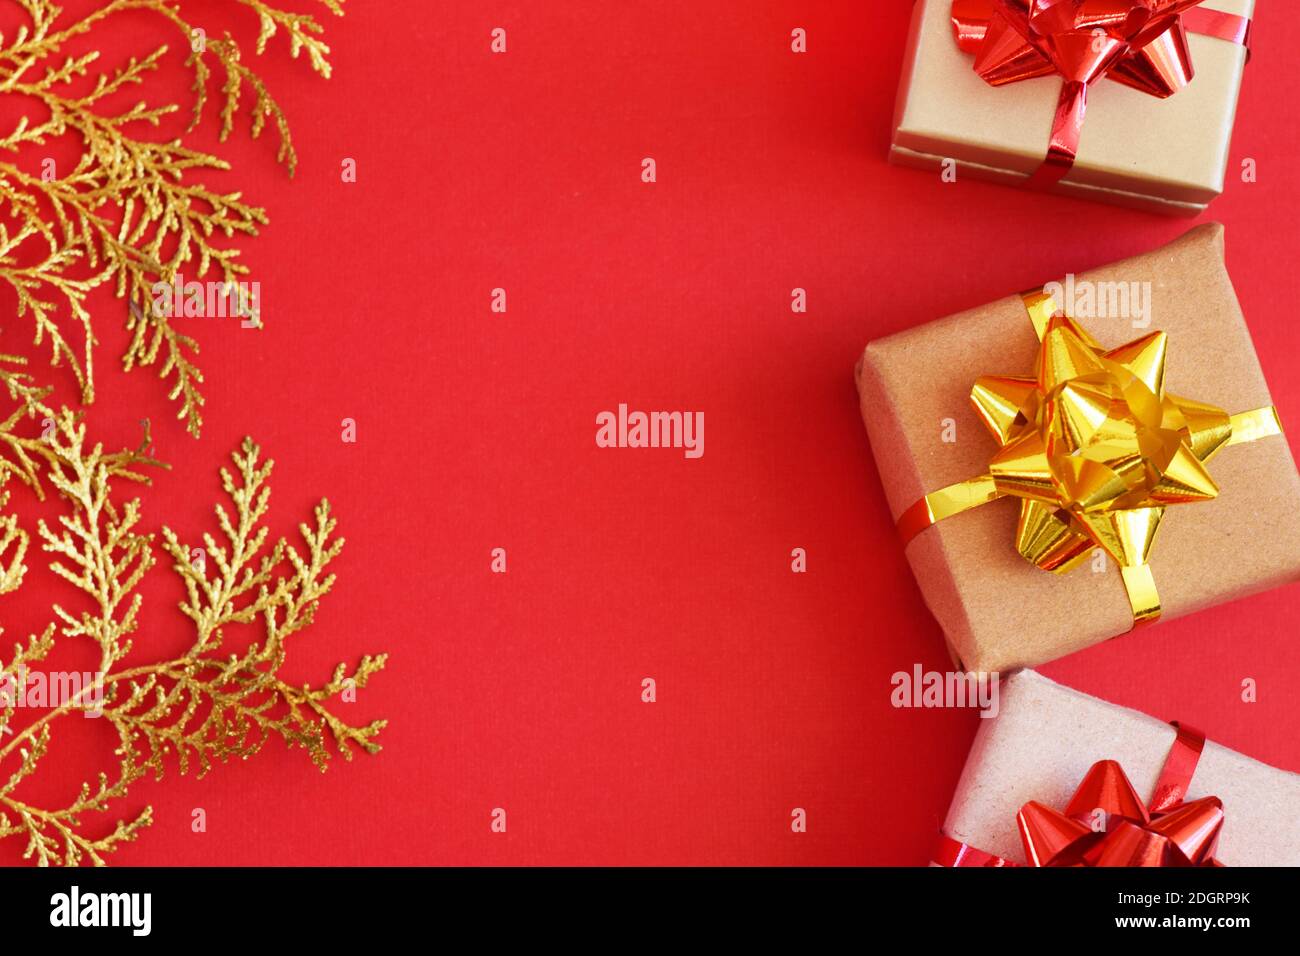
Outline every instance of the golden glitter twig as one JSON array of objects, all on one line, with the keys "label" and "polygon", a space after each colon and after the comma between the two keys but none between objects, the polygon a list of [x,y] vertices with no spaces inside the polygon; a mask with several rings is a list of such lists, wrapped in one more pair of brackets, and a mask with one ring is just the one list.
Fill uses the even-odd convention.
[{"label": "golden glitter twig", "polygon": [[[256,72],[242,62],[242,49],[227,31],[212,36],[182,15],[186,0],[105,0],[81,17],[70,17],[50,0],[9,0],[27,21],[12,37],[0,37],[0,94],[26,106],[8,133],[0,130],[0,154],[16,154],[70,134],[82,145],[75,167],[61,175],[32,175],[14,162],[0,161],[0,279],[15,291],[18,315],[31,317],[35,346],[48,348],[52,366],[67,365],[76,377],[82,404],[94,401],[94,326],[86,301],[89,292],[108,283],[127,306],[126,326],[132,336],[122,358],[123,368],[156,367],[191,434],[200,434],[203,376],[194,361],[199,345],[152,306],[155,283],[171,283],[183,266],[191,265],[200,280],[212,270],[228,285],[247,273],[236,249],[215,240],[255,235],[268,220],[262,208],[244,202],[240,193],[212,190],[193,178],[205,171],[230,169],[226,161],[183,144],[183,137],[156,143],[143,134],[180,109],[179,104],[112,106],[116,95],[146,83],[159,69],[169,48],[164,44],[112,70],[99,70],[100,51],[63,55],[68,42],[92,33],[108,19],[136,14],[158,17],[177,32],[192,79],[193,104],[186,135],[200,125],[210,98],[209,84],[219,76],[220,140],[231,134],[245,94],[251,95],[250,133],[256,139],[270,122],[279,134],[278,157],[292,175],[298,164],[285,114]],[[254,52],[261,55],[276,34],[286,37],[293,58],[303,53],[312,70],[327,79],[331,70],[321,24],[311,14],[286,12],[268,0],[233,0],[256,14],[260,28]],[[315,0],[327,13],[342,16],[342,0]]]},{"label": "golden glitter twig", "polygon": [[[162,527],[162,548],[186,588],[180,609],[195,628],[188,651],[172,659],[126,667],[143,606],[140,584],[156,563],[153,536],[139,532],[140,501],[117,502],[112,490],[118,480],[147,481],[142,468],[161,465],[147,456],[148,433],[137,450],[109,453],[86,442],[85,426],[72,411],[51,412],[37,401],[37,410],[55,425],[47,437],[26,440],[0,430],[12,456],[17,447],[27,458],[0,466],[0,595],[21,587],[31,538],[7,509],[6,483],[12,476],[53,488],[69,510],[54,527],[38,521],[37,537],[54,573],[83,594],[80,613],[54,605],[54,621],[0,660],[0,721],[0,836],[26,839],[24,857],[43,865],[105,864],[105,857],[150,824],[153,810],[147,806],[105,833],[91,833],[84,820],[110,811],[146,773],[162,778],[167,765],[203,776],[218,762],[252,756],[273,736],[304,750],[323,772],[334,752],[351,760],[353,747],[374,754],[385,720],[352,726],[330,709],[332,701],[361,689],[386,663],[387,655],[363,656],[352,670],[340,663],[328,681],[317,687],[290,684],[281,674],[289,642],[312,624],[319,602],[335,582],[328,568],[344,546],[327,500],[316,506],[313,522],[300,524],[301,547],[280,538],[271,545],[266,525],[272,465],[249,438],[232,455],[235,471],[221,470],[221,482],[230,504],[215,507],[220,535],[204,535],[202,548],[189,549],[170,528]],[[99,717],[116,731],[115,767],[82,784],[74,797],[53,809],[22,796],[24,782],[39,773],[60,719],[76,715]],[[90,641],[98,650],[99,667],[92,679],[21,728],[10,728],[23,691],[11,678],[42,664],[62,640]],[[227,631],[237,625],[260,626],[261,638],[242,649],[222,655]]]}]

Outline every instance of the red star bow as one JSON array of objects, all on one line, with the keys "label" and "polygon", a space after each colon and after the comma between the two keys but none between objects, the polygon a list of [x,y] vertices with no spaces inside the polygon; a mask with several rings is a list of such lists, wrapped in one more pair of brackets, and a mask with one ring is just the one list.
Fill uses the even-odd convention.
[{"label": "red star bow", "polygon": [[[1213,858],[1224,817],[1221,801],[1213,796],[1192,801],[1162,815],[1153,814],[1143,805],[1119,764],[1108,759],[1094,763],[1063,813],[1035,801],[1025,804],[1017,818],[1027,858],[1033,866],[1084,866],[1177,867],[1217,865]],[[1089,824],[1104,813],[1104,830],[1094,830]]]},{"label": "red star bow", "polygon": [[1186,35],[1188,30],[1247,45],[1250,21],[1243,17],[1200,8],[1201,0],[953,0],[952,19],[959,47],[976,56],[974,68],[984,80],[994,86],[1058,74],[1064,81],[1046,160],[1030,182],[1043,187],[1063,178],[1077,157],[1089,86],[1104,76],[1159,98],[1169,97],[1190,83],[1194,73]]},{"label": "red star bow", "polygon": [[[1062,812],[1033,800],[1025,804],[1016,817],[1028,865],[1036,867],[1207,867],[1222,866],[1214,857],[1224,818],[1221,800],[1212,796],[1183,802],[1205,741],[1203,735],[1189,728],[1179,726],[1177,738],[1164,766],[1150,806],[1144,806],[1118,762],[1103,759],[1092,766]],[[1019,865],[941,835],[935,862],[948,866],[1006,867]]]}]

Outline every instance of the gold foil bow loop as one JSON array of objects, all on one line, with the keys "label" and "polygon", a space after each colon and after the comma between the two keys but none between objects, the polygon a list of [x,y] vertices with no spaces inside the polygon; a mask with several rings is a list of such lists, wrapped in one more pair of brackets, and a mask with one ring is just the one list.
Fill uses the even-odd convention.
[{"label": "gold foil bow loop", "polygon": [[1016,534],[1016,551],[1042,570],[1065,574],[1079,565],[1096,548],[1102,548],[1120,567],[1135,624],[1158,619],[1162,608],[1148,559],[1167,507],[1212,499],[1220,492],[1205,465],[1221,448],[1282,434],[1276,409],[1268,407],[1230,415],[1219,407],[1167,393],[1164,382],[1169,343],[1165,332],[1154,332],[1118,348],[1106,349],[1042,291],[1022,295],[1030,322],[1041,343],[1034,376],[983,376],[976,381],[970,395],[973,406],[999,445],[985,474],[926,495],[900,516],[898,526],[905,543],[938,521],[1002,497],[1014,496],[1022,502]]}]

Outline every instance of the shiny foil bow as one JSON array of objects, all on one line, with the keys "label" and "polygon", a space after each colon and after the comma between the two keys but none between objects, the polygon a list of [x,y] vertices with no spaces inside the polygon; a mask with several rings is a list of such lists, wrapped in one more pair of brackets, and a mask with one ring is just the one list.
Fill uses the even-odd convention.
[{"label": "shiny foil bow", "polygon": [[1046,159],[1031,179],[1032,185],[1047,186],[1066,176],[1077,156],[1090,86],[1103,76],[1162,99],[1172,95],[1190,83],[1194,73],[1186,34],[1188,30],[1247,45],[1250,22],[1247,18],[1200,8],[1201,0],[953,0],[952,25],[961,50],[975,55],[974,70],[988,83],[995,86],[1056,74],[1064,80]]},{"label": "shiny foil bow", "polygon": [[[1225,816],[1220,799],[1212,796],[1183,802],[1205,741],[1200,732],[1176,725],[1178,733],[1159,780],[1150,808],[1143,804],[1120,765],[1112,760],[1100,760],[1092,766],[1062,812],[1035,801],[1026,802],[1017,815],[1018,827],[1029,867],[1183,867],[1222,866],[1214,857]],[[1019,865],[942,835],[935,861],[946,866],[1010,867]]]},{"label": "shiny foil bow", "polygon": [[1165,332],[1155,332],[1117,348],[1106,349],[1077,323],[1060,312],[1051,296],[1037,291],[1022,297],[1041,345],[1033,376],[983,376],[976,381],[969,398],[998,445],[985,474],[929,494],[900,515],[898,528],[905,543],[938,521],[1004,496],[1018,497],[1021,504],[1015,544],[1021,556],[1043,570],[1064,574],[1081,564],[1095,547],[1103,549],[1118,563],[1136,624],[1157,619],[1162,605],[1147,561],[1166,508],[1215,498],[1219,490],[1205,465],[1222,448],[1282,433],[1276,410],[1272,406],[1232,415],[1212,405],[1166,392],[1164,383],[1168,342]]}]

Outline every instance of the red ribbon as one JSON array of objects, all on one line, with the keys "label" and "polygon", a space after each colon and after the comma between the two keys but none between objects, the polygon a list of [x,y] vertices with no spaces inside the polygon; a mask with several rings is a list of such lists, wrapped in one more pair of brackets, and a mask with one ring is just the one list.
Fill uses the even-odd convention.
[{"label": "red ribbon", "polygon": [[1032,187],[1045,188],[1065,177],[1076,161],[1086,109],[1088,88],[1103,76],[1160,98],[1171,96],[1190,82],[1194,74],[1186,36],[1187,31],[1223,39],[1249,47],[1250,19],[1198,7],[1203,0],[952,0],[952,22],[959,48],[975,56],[974,70],[994,87],[1041,76],[1058,75],[1064,80],[1045,160],[1028,181]]},{"label": "red ribbon", "polygon": [[[1033,800],[1022,806],[1017,818],[1028,864],[1017,864],[941,834],[934,861],[947,867],[1082,866],[1124,866],[1157,867],[1222,866],[1213,858],[1224,819],[1221,801],[1212,796],[1188,802],[1184,801],[1206,740],[1199,731],[1174,723],[1178,734],[1162,769],[1149,806],[1144,806],[1119,764],[1111,760],[1098,761],[1090,769],[1062,813]],[[1105,828],[1096,831],[1090,825],[1098,808],[1105,813]]]}]

